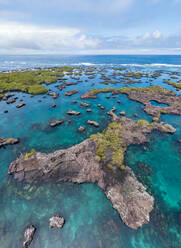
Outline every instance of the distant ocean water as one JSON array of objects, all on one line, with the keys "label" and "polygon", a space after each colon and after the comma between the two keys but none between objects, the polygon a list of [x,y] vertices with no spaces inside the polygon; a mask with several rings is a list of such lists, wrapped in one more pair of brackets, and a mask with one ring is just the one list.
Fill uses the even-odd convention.
[{"label": "distant ocean water", "polygon": [[[56,184],[50,183],[31,186],[33,185],[16,182],[7,174],[9,164],[21,154],[34,148],[38,151],[47,153],[59,149],[66,148],[79,143],[94,133],[101,132],[111,121],[106,112],[115,106],[117,110],[117,114],[121,111],[125,111],[127,117],[135,120],[139,118],[151,121],[152,117],[144,112],[141,103],[130,100],[126,95],[119,95],[115,98],[105,98],[110,93],[98,95],[97,99],[86,100],[93,112],[87,113],[85,108],[80,106],[80,96],[88,89],[110,87],[102,84],[99,70],[94,79],[89,79],[84,73],[80,78],[83,82],[68,87],[60,92],[55,86],[61,82],[46,86],[49,90],[53,90],[60,94],[60,98],[54,99],[50,96],[44,98],[40,95],[32,98],[27,94],[15,91],[18,101],[22,98],[26,105],[22,109],[16,109],[16,103],[7,105],[5,101],[0,101],[0,137],[20,137],[20,144],[0,149],[0,248],[16,248],[22,246],[24,227],[30,224],[34,224],[38,228],[30,248],[181,248],[181,147],[177,140],[181,138],[181,116],[167,115],[162,115],[161,120],[172,125],[176,128],[176,133],[172,135],[157,132],[148,136],[149,143],[141,146],[130,146],[126,152],[125,163],[133,169],[137,177],[145,186],[148,192],[155,197],[155,207],[151,214],[150,223],[135,231],[125,226],[111,204],[96,184],[75,185],[67,183]],[[123,71],[146,72],[150,75],[156,71],[161,70],[161,75],[156,79],[144,77],[138,82],[130,86],[143,87],[154,85],[160,85],[179,94],[173,87],[163,82],[166,79],[170,79],[170,74],[175,73],[178,79],[171,79],[175,81],[181,80],[181,56],[150,56],[139,55],[69,56],[39,55],[19,56],[2,55],[0,59],[0,70],[4,71],[39,67],[66,66],[81,66],[86,67],[93,66],[106,68],[105,75],[119,81],[119,76],[114,76],[112,67],[123,67]],[[60,230],[49,230],[49,218],[55,213],[61,213],[66,221],[65,226]],[[60,126],[53,129],[49,127],[50,120],[63,119],[64,123]],[[76,88],[79,92],[71,97],[64,96],[64,91]],[[70,117],[65,114],[70,109],[81,112],[81,116]],[[100,123],[100,128],[85,125],[89,118]],[[124,81],[120,80],[120,83],[114,85],[115,89],[125,86]],[[85,133],[77,132],[78,126],[86,126]],[[104,106],[104,111],[96,106],[100,103]],[[76,81],[70,76],[66,76],[69,81]],[[146,168],[139,167],[139,163],[144,163]],[[51,104],[56,104],[56,108],[50,108]],[[155,106],[160,104],[156,102],[151,103]],[[72,104],[73,100],[77,100],[77,104]],[[3,113],[4,109],[8,110],[7,114]],[[121,104],[116,101],[120,98]],[[134,113],[138,114],[137,118]]]},{"label": "distant ocean water", "polygon": [[73,66],[105,66],[117,65],[128,66],[154,67],[159,68],[170,67],[174,67],[178,68],[181,67],[181,55],[76,55],[72,56],[68,55],[0,55],[0,70],[8,70],[21,69],[39,67],[62,66],[66,65]]}]

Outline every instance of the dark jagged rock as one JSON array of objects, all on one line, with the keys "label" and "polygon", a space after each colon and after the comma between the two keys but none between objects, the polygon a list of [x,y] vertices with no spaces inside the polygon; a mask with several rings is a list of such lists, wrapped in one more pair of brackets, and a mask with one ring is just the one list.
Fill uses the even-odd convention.
[{"label": "dark jagged rock", "polygon": [[50,224],[50,228],[54,228],[55,227],[59,229],[62,228],[65,222],[64,218],[59,215],[60,214],[56,214],[52,216],[49,220]]},{"label": "dark jagged rock", "polygon": [[18,103],[16,106],[16,108],[20,108],[26,105],[23,101],[22,103]]},{"label": "dark jagged rock", "polygon": [[19,139],[17,138],[0,138],[0,147],[7,145],[13,145],[19,143]]},{"label": "dark jagged rock", "polygon": [[88,112],[92,112],[92,110],[90,109],[85,110]]},{"label": "dark jagged rock", "polygon": [[66,114],[71,115],[80,115],[80,112],[74,111],[73,110],[70,110],[66,112],[68,113]]},{"label": "dark jagged rock", "polygon": [[88,124],[92,125],[96,127],[99,127],[99,124],[97,122],[90,120],[88,120],[87,123]]},{"label": "dark jagged rock", "polygon": [[4,113],[8,113],[8,110],[4,110]]},{"label": "dark jagged rock", "polygon": [[33,239],[36,229],[36,227],[32,225],[31,225],[27,227],[24,232],[24,237],[23,248],[29,248],[30,245]]},{"label": "dark jagged rock", "polygon": [[69,181],[75,183],[97,183],[111,202],[113,206],[118,212],[124,223],[131,228],[136,229],[144,224],[149,222],[149,214],[152,210],[154,205],[154,199],[146,192],[146,188],[140,183],[137,180],[132,170],[127,166],[123,165],[124,161],[124,154],[128,146],[132,144],[144,144],[147,140],[146,135],[150,133],[154,130],[171,133],[175,132],[175,129],[170,125],[160,122],[152,122],[150,123],[144,120],[134,121],[125,117],[120,118],[113,112],[117,109],[114,108],[107,113],[113,117],[113,121],[103,132],[94,135],[77,145],[67,149],[61,150],[48,154],[37,152],[27,158],[26,154],[22,154],[13,162],[9,165],[8,173],[13,176],[16,180],[32,183],[46,182],[52,180],[54,183],[64,181]]},{"label": "dark jagged rock", "polygon": [[50,127],[54,127],[62,124],[63,122],[63,120],[57,120],[54,122],[50,123]]}]

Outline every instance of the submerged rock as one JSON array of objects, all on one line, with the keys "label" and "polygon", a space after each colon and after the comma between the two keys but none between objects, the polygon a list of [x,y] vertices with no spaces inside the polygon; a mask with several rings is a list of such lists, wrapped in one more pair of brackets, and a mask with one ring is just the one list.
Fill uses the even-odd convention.
[{"label": "submerged rock", "polygon": [[60,229],[61,228],[62,228],[65,222],[64,218],[59,215],[60,214],[56,214],[52,216],[49,220],[50,224],[50,228],[54,228],[55,227]]},{"label": "submerged rock", "polygon": [[31,225],[27,227],[24,232],[24,237],[23,248],[29,248],[30,245],[33,239],[36,229],[36,227],[32,225]]}]

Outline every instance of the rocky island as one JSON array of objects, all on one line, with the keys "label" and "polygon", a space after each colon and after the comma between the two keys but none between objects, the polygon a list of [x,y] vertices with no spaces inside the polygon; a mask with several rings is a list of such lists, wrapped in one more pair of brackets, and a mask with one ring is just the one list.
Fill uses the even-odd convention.
[{"label": "rocky island", "polygon": [[[137,101],[144,104],[144,111],[147,113],[156,117],[159,117],[161,113],[164,114],[173,114],[180,115],[181,113],[181,96],[176,96],[176,94],[172,91],[171,91],[159,86],[153,86],[151,87],[147,87],[143,88],[139,87],[124,87],[120,89],[111,88],[97,89],[86,92],[80,97],[83,99],[95,99],[98,94],[101,93],[112,93],[112,95],[121,94],[127,94],[129,99],[136,101]],[[168,105],[168,107],[154,106],[150,103],[151,100],[155,101],[159,103],[163,103]]]},{"label": "rocky island", "polygon": [[97,133],[79,144],[67,149],[59,150],[49,154],[40,153],[33,150],[28,153],[23,154],[9,165],[8,173],[14,177],[17,181],[24,181],[28,183],[35,183],[51,181],[58,183],[64,181],[68,181],[74,183],[97,183],[119,214],[123,222],[132,229],[136,229],[149,222],[149,215],[154,206],[154,198],[146,192],[146,188],[137,180],[132,170],[124,164],[124,155],[127,147],[133,144],[142,144],[148,141],[146,135],[155,130],[168,133],[174,133],[175,129],[171,125],[155,121],[149,122],[145,120],[134,121],[125,117],[120,118],[114,113],[115,107],[107,113],[112,116],[112,123],[101,133]]}]

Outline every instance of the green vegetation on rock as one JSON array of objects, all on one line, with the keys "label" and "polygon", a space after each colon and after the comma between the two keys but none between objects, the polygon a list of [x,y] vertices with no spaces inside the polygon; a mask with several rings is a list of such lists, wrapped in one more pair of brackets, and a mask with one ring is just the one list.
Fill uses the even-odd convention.
[{"label": "green vegetation on rock", "polygon": [[28,151],[25,155],[25,156],[24,160],[26,161],[37,153],[36,152],[34,149],[31,149],[29,153]]},{"label": "green vegetation on rock", "polygon": [[181,89],[181,83],[177,83],[168,81],[164,81],[164,83],[166,83],[172,86],[177,89]]},{"label": "green vegetation on rock", "polygon": [[173,91],[169,90],[168,90],[162,87],[154,85],[155,86],[149,87],[123,87],[119,89],[109,87],[100,89],[89,89],[91,90],[87,93],[90,93],[90,95],[96,95],[100,93],[104,93],[113,92],[116,94],[124,94],[122,93],[128,94],[130,92],[134,91],[144,93],[152,93],[156,92],[163,93],[169,93]]},{"label": "green vegetation on rock", "polygon": [[146,127],[149,126],[151,128],[152,127],[150,123],[146,120],[139,119],[138,121],[137,119],[137,122],[138,126],[142,127]]},{"label": "green vegetation on rock", "polygon": [[58,68],[44,69],[35,70],[15,71],[6,73],[2,72],[0,74],[0,98],[2,98],[2,93],[10,91],[20,91],[35,95],[39,94],[43,94],[47,92],[47,89],[41,84],[45,84],[48,85],[56,82],[59,78],[64,76],[64,72],[68,72],[73,70],[73,68],[69,67],[62,67]]},{"label": "green vegetation on rock", "polygon": [[144,74],[140,73],[129,72],[125,74],[125,76],[130,77],[137,78],[135,79],[140,79],[143,75]]},{"label": "green vegetation on rock", "polygon": [[[92,139],[94,139],[97,145],[97,149],[96,154],[99,158],[100,162],[102,162],[103,165],[107,165],[108,168],[112,168],[115,166],[123,170],[125,169],[124,162],[124,151],[125,151],[123,143],[121,137],[120,139],[120,134],[124,129],[124,128],[121,123],[114,122],[110,124],[108,128],[101,133],[98,133],[89,137]],[[108,153],[112,153],[112,157],[111,161],[107,161],[108,159],[107,157]]]},{"label": "green vegetation on rock", "polygon": [[12,142],[12,138],[8,138],[6,142],[9,144]]},{"label": "green vegetation on rock", "polygon": [[162,114],[166,114],[167,113],[166,110],[162,110],[161,112]]}]

